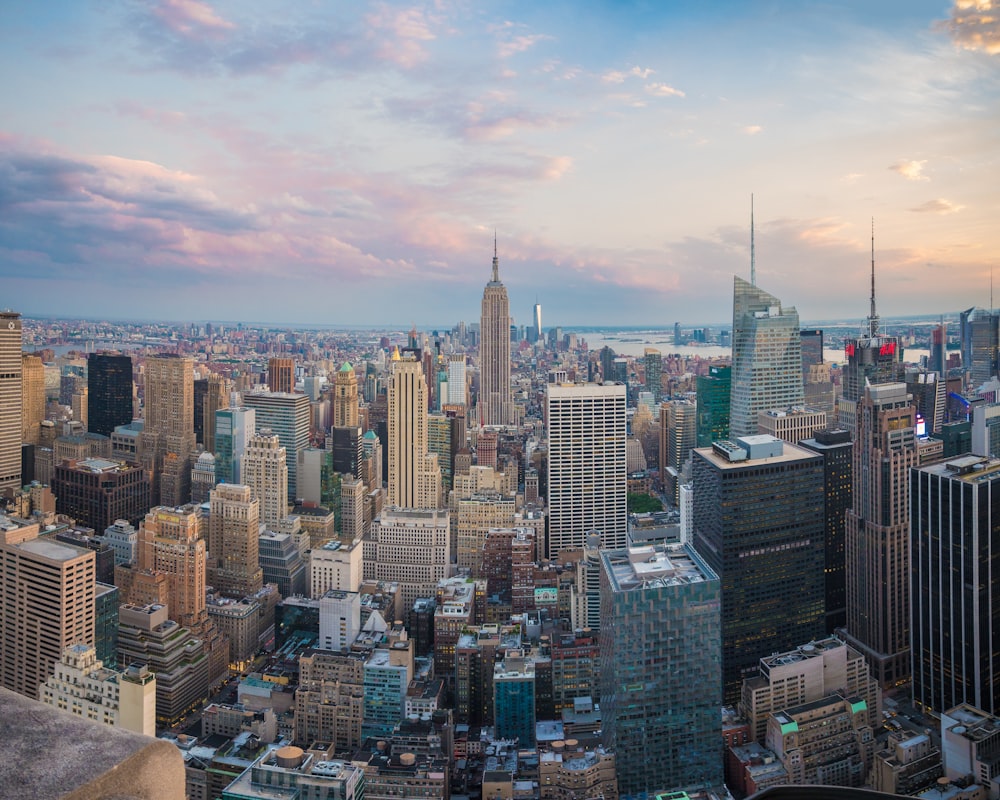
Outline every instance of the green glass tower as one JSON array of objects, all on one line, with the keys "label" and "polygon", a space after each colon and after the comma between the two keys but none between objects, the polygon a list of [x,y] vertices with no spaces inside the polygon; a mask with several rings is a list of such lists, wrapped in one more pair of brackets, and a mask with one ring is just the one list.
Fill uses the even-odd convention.
[{"label": "green glass tower", "polygon": [[730,401],[732,368],[728,366],[710,366],[708,375],[697,377],[696,389],[697,395],[697,447],[709,447],[713,441],[725,440],[729,438]]}]

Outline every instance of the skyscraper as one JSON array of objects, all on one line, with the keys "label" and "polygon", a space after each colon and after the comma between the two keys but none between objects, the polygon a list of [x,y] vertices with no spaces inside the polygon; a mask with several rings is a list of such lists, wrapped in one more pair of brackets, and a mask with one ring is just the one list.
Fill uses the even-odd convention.
[{"label": "skyscraper", "polygon": [[871,282],[870,309],[865,330],[860,336],[846,339],[845,346],[846,364],[843,369],[842,380],[842,395],[838,402],[838,422],[857,436],[856,418],[858,402],[864,397],[866,386],[898,382],[903,379],[902,364],[902,350],[898,337],[885,335],[880,329],[880,319],[876,311],[875,290],[874,239],[872,239]]},{"label": "skyscraper", "polygon": [[22,326],[20,313],[0,310],[0,489],[20,489],[21,483],[22,389]]},{"label": "skyscraper", "polygon": [[697,447],[710,447],[713,442],[729,439],[730,402],[732,370],[730,366],[719,366],[711,365],[707,375],[697,377]]},{"label": "skyscraper", "polygon": [[800,330],[800,337],[802,353],[802,372],[804,382],[808,376],[810,366],[824,364],[824,334],[822,329]]},{"label": "skyscraper", "polygon": [[254,409],[243,407],[230,407],[216,411],[212,427],[214,431],[215,477],[217,482],[242,483],[242,459],[249,441],[256,433],[256,413]]},{"label": "skyscraper", "polygon": [[540,303],[536,302],[533,307],[533,324],[535,341],[538,341],[542,340],[542,308]]},{"label": "skyscraper", "polygon": [[906,681],[910,673],[909,630],[910,599],[909,590],[909,470],[918,464],[914,406],[903,382],[867,386],[858,407],[853,459],[853,507],[846,512],[846,530],[847,628],[844,640],[864,654],[883,689],[890,689]]},{"label": "skyscraper", "polygon": [[253,497],[249,486],[234,484],[222,484],[212,490],[209,497],[210,508],[208,544],[209,565],[207,578],[216,591],[231,597],[240,598],[252,596],[261,589],[263,573],[259,564],[260,501]]},{"label": "skyscraper", "polygon": [[41,358],[23,353],[22,360],[22,442],[33,444],[39,444],[40,424],[45,418],[45,409],[46,403],[44,377],[44,365]]},{"label": "skyscraper", "polygon": [[658,545],[601,551],[600,597],[601,607],[600,651],[602,663],[610,667],[599,671],[603,745],[616,753],[620,793],[635,796],[667,787],[717,785],[723,781],[719,710],[721,703],[720,579],[689,545]]},{"label": "skyscraper", "polygon": [[546,416],[549,440],[548,463],[549,540],[548,553],[551,558],[566,548],[583,548],[589,531],[598,531],[603,547],[620,548],[626,546],[627,524],[626,422],[626,388],[623,384],[548,384],[546,391]]},{"label": "skyscraper", "polygon": [[298,452],[309,446],[310,414],[310,405],[308,396],[303,393],[254,392],[245,394],[243,400],[245,406],[255,410],[257,431],[267,428],[277,435],[287,454],[288,478],[288,499],[293,502],[297,497],[297,474]]},{"label": "skyscraper", "polygon": [[359,399],[358,384],[355,370],[349,362],[345,362],[337,372],[334,382],[333,427],[357,427],[359,423]]},{"label": "skyscraper", "polygon": [[696,449],[693,454],[694,520],[694,546],[722,582],[722,664],[724,703],[738,702],[742,680],[756,671],[759,659],[774,652],[787,650],[824,635],[824,589],[823,466],[819,455],[769,436],[757,435],[714,444],[712,448]]},{"label": "skyscraper", "polygon": [[194,506],[173,508],[160,506],[150,510],[141,524],[138,542],[138,569],[164,573],[167,577],[169,617],[185,627],[194,628],[206,614],[206,544],[200,535],[198,514]]},{"label": "skyscraper", "polygon": [[1000,312],[973,307],[960,314],[960,332],[963,367],[968,375],[969,384],[975,389],[997,374],[1000,349]]},{"label": "skyscraper", "polygon": [[657,348],[646,347],[644,350],[644,360],[643,358],[646,390],[652,393],[654,403],[659,403],[662,393],[662,384],[661,380],[662,372],[662,354]]},{"label": "skyscraper", "polygon": [[[216,443],[215,432],[216,412],[231,405],[231,397],[230,390],[233,382],[221,375],[211,374],[206,380],[204,395],[201,399],[201,413],[202,421],[201,440],[206,450],[215,454]],[[197,417],[198,408],[196,404],[195,412]]]},{"label": "skyscraper", "polygon": [[1000,469],[995,462],[979,456],[967,456],[911,470],[910,477],[912,567],[911,571],[913,696],[915,704],[936,715],[965,702],[994,715],[1000,713],[1000,670],[995,666],[1000,647],[1000,571],[993,567],[1000,552]]},{"label": "skyscraper", "polygon": [[[146,359],[144,386],[144,427],[140,439],[143,464],[151,473],[153,503],[175,506],[185,502],[190,498],[190,458],[196,446],[193,424],[193,360],[173,354],[160,354]],[[167,459],[167,454],[174,454],[175,458]],[[165,468],[165,462],[170,462],[170,468]]]},{"label": "skyscraper", "polygon": [[271,392],[290,393],[294,391],[295,377],[295,363],[292,358],[272,357],[268,363],[268,385]]},{"label": "skyscraper", "polygon": [[242,460],[241,474],[243,483],[251,489],[253,495],[259,502],[259,520],[271,530],[278,530],[281,523],[288,515],[288,488],[289,474],[286,448],[281,446],[279,438],[268,429],[263,428],[248,441]]},{"label": "skyscraper", "polygon": [[468,406],[466,370],[466,360],[464,354],[452,354],[448,360],[448,394],[446,404]]},{"label": "skyscraper", "polygon": [[133,418],[133,377],[132,360],[130,356],[107,353],[94,353],[88,357],[88,431],[111,437],[115,427],[130,423]]},{"label": "skyscraper", "polygon": [[5,525],[0,535],[0,567],[4,576],[0,583],[0,685],[30,697],[37,697],[38,688],[51,673],[64,648],[73,643],[94,644],[95,628],[95,552],[46,538],[38,538],[38,526],[25,524],[19,527]]},{"label": "skyscraper", "polygon": [[440,496],[440,471],[435,454],[428,453],[427,387],[422,364],[408,353],[406,358],[394,351],[388,389],[388,504],[402,509],[425,508],[437,508]]},{"label": "skyscraper", "polygon": [[799,317],[794,307],[783,307],[780,300],[735,275],[733,314],[732,351],[733,355],[730,412],[730,437],[756,435],[759,411],[803,405],[804,400]]},{"label": "skyscraper", "polygon": [[498,258],[495,251],[492,264],[492,277],[484,289],[481,318],[479,418],[480,425],[509,425],[513,422],[510,377],[510,321],[509,302],[507,292],[498,275]]}]

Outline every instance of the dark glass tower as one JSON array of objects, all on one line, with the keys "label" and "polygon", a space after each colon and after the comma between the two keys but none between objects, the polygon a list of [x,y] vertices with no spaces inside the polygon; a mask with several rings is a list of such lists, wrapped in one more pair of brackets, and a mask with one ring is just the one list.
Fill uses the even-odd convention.
[{"label": "dark glass tower", "polygon": [[710,366],[708,376],[697,376],[697,447],[710,447],[712,442],[729,439],[730,398],[732,369],[728,366]]},{"label": "dark glass tower", "polygon": [[1000,471],[996,463],[978,456],[965,456],[910,471],[910,532],[912,563],[910,578],[912,605],[912,662],[914,703],[936,715],[965,702],[994,715],[1000,712],[1000,670],[995,666],[1000,647],[1000,508]]},{"label": "dark glass tower", "polygon": [[723,703],[734,704],[740,699],[742,679],[756,673],[760,658],[789,650],[824,635],[825,585],[824,581],[823,462],[820,455],[767,435],[755,435],[693,451],[694,521],[694,546],[722,582],[722,653]]},{"label": "dark glass tower", "polygon": [[825,570],[825,608],[826,632],[830,634],[846,625],[846,572],[845,535],[846,513],[852,506],[853,476],[853,446],[849,431],[842,429],[830,429],[817,432],[813,438],[799,442],[800,446],[818,453],[823,457],[824,480]]},{"label": "dark glass tower", "polygon": [[90,432],[110,436],[116,426],[130,423],[133,418],[133,382],[132,360],[130,356],[99,353],[90,355],[88,362],[88,428]]}]

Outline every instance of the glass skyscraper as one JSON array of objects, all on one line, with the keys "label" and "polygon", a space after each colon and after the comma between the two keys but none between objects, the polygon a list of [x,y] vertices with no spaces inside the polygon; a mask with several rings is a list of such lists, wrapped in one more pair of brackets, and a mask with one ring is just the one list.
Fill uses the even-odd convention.
[{"label": "glass skyscraper", "polygon": [[783,307],[779,299],[735,275],[733,312],[732,371],[730,414],[730,437],[756,435],[758,412],[804,405],[804,396],[799,318],[795,307]]},{"label": "glass skyscraper", "polygon": [[88,431],[110,437],[116,426],[130,423],[133,418],[133,381],[132,360],[130,356],[99,353],[90,355],[88,361]]}]

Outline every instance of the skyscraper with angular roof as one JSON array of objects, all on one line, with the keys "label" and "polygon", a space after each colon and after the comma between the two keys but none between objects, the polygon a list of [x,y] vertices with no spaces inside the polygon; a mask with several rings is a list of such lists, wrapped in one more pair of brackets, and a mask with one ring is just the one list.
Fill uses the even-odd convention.
[{"label": "skyscraper with angular roof", "polygon": [[481,319],[479,421],[480,425],[509,425],[513,422],[510,376],[510,321],[509,300],[505,286],[501,283],[498,272],[498,258],[495,251],[492,264],[492,275],[484,290]]}]

